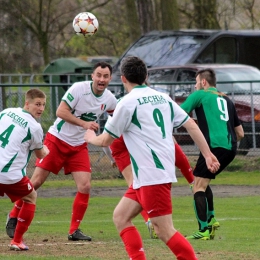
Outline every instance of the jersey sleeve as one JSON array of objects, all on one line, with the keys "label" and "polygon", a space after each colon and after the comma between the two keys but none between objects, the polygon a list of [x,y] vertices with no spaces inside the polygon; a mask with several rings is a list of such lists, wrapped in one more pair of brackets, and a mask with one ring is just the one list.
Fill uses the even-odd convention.
[{"label": "jersey sleeve", "polygon": [[183,110],[187,113],[189,114],[191,112],[197,107],[200,105],[200,96],[201,92],[199,92],[204,90],[199,90],[197,91],[196,91],[189,95],[185,101],[180,105]]},{"label": "jersey sleeve", "polygon": [[[114,112],[112,118],[110,115],[105,125],[104,131],[105,131],[115,138],[119,138],[124,131],[124,130],[128,128],[131,123],[131,119],[132,119],[130,111],[132,111],[128,109],[128,105],[121,101],[121,102],[118,103],[116,108]],[[120,124],[117,124],[117,122],[120,122]]]},{"label": "jersey sleeve", "polygon": [[66,102],[68,106],[72,109],[75,107],[78,102],[79,98],[80,97],[82,92],[81,91],[80,84],[83,84],[80,82],[76,82],[68,89],[62,98],[62,101]]},{"label": "jersey sleeve", "polygon": [[188,114],[177,104],[173,101],[171,102],[173,102],[174,114],[174,123],[173,127],[175,128],[179,128],[180,127],[190,118]]},{"label": "jersey sleeve", "polygon": [[43,145],[43,131],[40,125],[38,129],[37,127],[37,130],[33,133],[32,138],[32,142],[30,146],[30,150],[37,150],[42,149]]}]

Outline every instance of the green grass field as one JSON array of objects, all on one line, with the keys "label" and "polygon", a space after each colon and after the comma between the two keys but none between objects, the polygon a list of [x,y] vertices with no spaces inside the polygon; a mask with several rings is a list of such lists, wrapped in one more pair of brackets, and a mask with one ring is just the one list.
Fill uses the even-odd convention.
[{"label": "green grass field", "polygon": [[[1,224],[0,231],[2,235],[0,239],[0,259],[11,260],[17,259],[21,260],[44,259],[48,260],[61,259],[116,260],[128,259],[121,241],[112,221],[112,214],[113,210],[120,198],[118,197],[93,197],[90,200],[88,209],[81,227],[84,232],[92,236],[93,241],[80,243],[74,242],[70,243],[67,239],[71,210],[73,198],[38,198],[37,209],[33,222],[29,230],[25,236],[25,240],[30,248],[28,252],[17,252],[9,251],[8,244],[10,240],[5,233],[5,218],[12,205],[8,199],[0,199]],[[260,251],[258,233],[260,229],[260,196],[241,197],[215,198],[215,202],[216,216],[221,226],[216,235],[215,240],[205,241],[191,241],[199,259],[204,260],[260,260]],[[173,209],[174,207],[173,219],[175,227],[184,235],[189,235],[198,228],[193,211],[192,196],[173,197]],[[143,238],[147,259],[156,260],[162,259],[166,260],[175,258],[161,241],[150,239],[146,226],[139,215],[134,221]],[[240,173],[222,173],[213,184],[256,185],[260,185],[259,172]],[[124,186],[124,180],[105,180],[107,181],[94,181],[92,186],[101,186],[101,182],[107,187],[112,186]],[[45,188],[53,187],[62,185],[62,182],[47,182]],[[186,185],[182,188],[188,188],[184,180],[180,178],[179,185]],[[63,186],[69,186],[69,181],[64,181]]]}]

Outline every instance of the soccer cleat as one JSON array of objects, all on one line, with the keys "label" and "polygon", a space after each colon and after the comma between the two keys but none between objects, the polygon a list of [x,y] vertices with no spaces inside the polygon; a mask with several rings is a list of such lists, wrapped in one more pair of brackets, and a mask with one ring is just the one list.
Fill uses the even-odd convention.
[{"label": "soccer cleat", "polygon": [[219,222],[213,217],[209,223],[208,224],[208,228],[210,235],[210,239],[214,239],[215,235],[215,232],[220,226]]},{"label": "soccer cleat", "polygon": [[208,240],[210,239],[210,235],[209,230],[204,230],[206,231],[200,231],[194,232],[194,234],[190,236],[185,237],[188,239],[197,239],[204,240]]},{"label": "soccer cleat", "polygon": [[22,241],[19,243],[17,243],[12,240],[10,246],[9,245],[10,249],[10,250],[21,251],[25,250],[29,250],[29,247],[25,245],[23,241]]},{"label": "soccer cleat", "polygon": [[190,190],[192,191],[193,189],[194,181],[191,183],[189,183]]},{"label": "soccer cleat", "polygon": [[83,240],[91,241],[93,239],[90,236],[84,235],[82,231],[79,229],[78,229],[73,233],[68,235],[68,240],[76,241]]},{"label": "soccer cleat", "polygon": [[158,237],[154,230],[154,228],[149,218],[146,224],[147,224],[147,227],[151,238],[153,239],[157,239]]},{"label": "soccer cleat", "polygon": [[6,232],[9,237],[12,238],[14,237],[14,235],[17,223],[17,218],[14,218],[10,217],[9,213],[7,216],[6,225]]}]

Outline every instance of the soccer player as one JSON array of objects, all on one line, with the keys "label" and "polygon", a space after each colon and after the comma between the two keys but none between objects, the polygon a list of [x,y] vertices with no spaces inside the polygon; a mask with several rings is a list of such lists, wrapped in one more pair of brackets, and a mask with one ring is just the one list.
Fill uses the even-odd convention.
[{"label": "soccer player", "polygon": [[201,153],[198,159],[194,171],[195,180],[193,188],[194,198],[194,204],[195,214],[199,224],[199,230],[192,235],[187,237],[189,239],[199,239],[203,240],[214,239],[215,231],[220,225],[217,219],[216,221],[213,203],[213,194],[209,185],[212,179],[215,179],[218,174],[233,160],[236,154],[237,146],[237,142],[243,138],[244,132],[237,115],[235,107],[231,100],[224,94],[216,90],[216,79],[215,72],[211,69],[204,69],[196,73],[196,83],[195,87],[196,91],[190,95],[181,106],[187,113],[195,110],[197,116],[198,124],[212,152],[217,158],[220,163],[220,167],[218,171],[213,174],[208,170],[205,160]]},{"label": "soccer player", "polygon": [[[79,228],[81,222],[87,209],[90,194],[91,182],[91,170],[89,156],[87,146],[84,140],[84,134],[87,129],[97,130],[99,126],[96,120],[105,112],[112,113],[116,105],[117,101],[113,94],[106,88],[111,80],[112,70],[111,65],[105,62],[99,62],[93,67],[92,81],[86,81],[74,83],[67,91],[64,95],[56,113],[57,119],[49,129],[46,135],[44,142],[50,149],[50,154],[42,160],[37,160],[35,169],[31,181],[37,190],[45,181],[51,172],[57,175],[63,167],[65,175],[71,174],[77,186],[77,191],[72,208],[72,214],[70,226],[68,234],[68,240],[76,241],[81,240],[91,241],[91,237],[83,233]],[[10,213],[10,220],[7,224],[6,228],[7,234],[11,237],[15,227],[12,223],[16,218],[22,203],[18,201]]]},{"label": "soccer player", "polygon": [[[129,187],[132,184],[133,180],[132,170],[131,165],[130,156],[126,146],[123,139],[123,136],[120,136],[120,138],[115,139],[112,144],[108,147],[103,147],[104,151],[111,161],[112,167],[117,167],[124,177]],[[181,148],[177,143],[174,137],[173,138],[175,149],[175,165],[179,168],[189,184],[191,188],[192,187],[194,180],[193,172],[188,160]],[[154,239],[158,238],[155,232],[148,215],[143,209],[141,214],[146,224],[151,238]]]},{"label": "soccer player", "polygon": [[35,120],[40,118],[45,108],[46,100],[46,96],[41,90],[35,89],[31,89],[25,93],[25,103],[23,108],[7,108],[0,113],[0,169],[0,196],[4,196],[5,193],[10,198],[12,202],[19,200],[23,202],[20,211],[16,220],[17,227],[10,245],[10,249],[15,250],[27,250],[29,249],[23,241],[23,235],[28,229],[33,219],[35,211],[36,205],[37,194],[32,183],[26,175],[26,168],[31,154],[33,150],[37,158],[43,159],[49,152],[48,148],[42,143],[43,137],[43,131],[41,125]]},{"label": "soccer player", "polygon": [[208,167],[213,173],[218,170],[219,164],[215,156],[211,153],[204,137],[196,124],[168,95],[158,92],[143,84],[147,76],[147,69],[143,61],[136,57],[130,56],[121,61],[121,79],[128,94],[119,101],[112,117],[109,118],[105,126],[105,131],[97,137],[94,131],[88,130],[85,135],[85,140],[93,145],[102,146],[109,146],[113,142],[114,138],[119,138],[122,134],[128,151],[130,155],[133,172],[133,184],[126,192],[115,209],[113,215],[114,222],[124,244],[129,257],[133,260],[145,260],[146,258],[141,237],[139,233],[133,224],[132,219],[138,215],[142,210],[146,211],[154,227],[155,231],[158,236],[170,249],[179,260],[195,260],[197,258],[191,245],[186,238],[182,235],[174,228],[172,218],[172,212],[171,189],[172,182],[176,182],[175,167],[174,145],[172,137],[172,133],[173,127],[177,127],[184,126],[200,149],[206,160]]}]

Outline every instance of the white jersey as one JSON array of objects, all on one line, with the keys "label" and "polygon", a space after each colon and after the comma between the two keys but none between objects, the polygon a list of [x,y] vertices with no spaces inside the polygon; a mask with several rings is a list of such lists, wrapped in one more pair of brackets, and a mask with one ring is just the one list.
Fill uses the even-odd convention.
[{"label": "white jersey", "polygon": [[[117,103],[117,101],[113,94],[108,90],[106,88],[102,95],[98,96],[93,93],[92,88],[92,81],[76,82],[70,87],[64,95],[62,99],[71,109],[73,115],[85,121],[97,121],[104,112],[113,113]],[[50,128],[49,131],[51,134],[64,141],[72,146],[78,146],[84,144],[84,135],[86,131],[83,127],[77,126],[69,123],[65,121],[58,117]]]},{"label": "white jersey", "polygon": [[177,182],[175,171],[175,150],[172,135],[173,128],[177,128],[183,125],[189,118],[186,112],[179,107],[168,95],[159,92],[144,85],[136,87],[119,102],[114,112],[113,117],[109,117],[104,130],[117,139],[122,134],[128,150],[130,154],[134,178],[133,183],[133,188],[136,189],[143,186],[166,183]]},{"label": "white jersey", "polygon": [[33,118],[31,114],[21,108],[10,108],[3,110],[0,114],[0,183],[7,184],[12,184],[17,182],[21,180],[26,174],[26,167],[30,158],[32,151],[43,147],[43,131],[41,125]]}]

